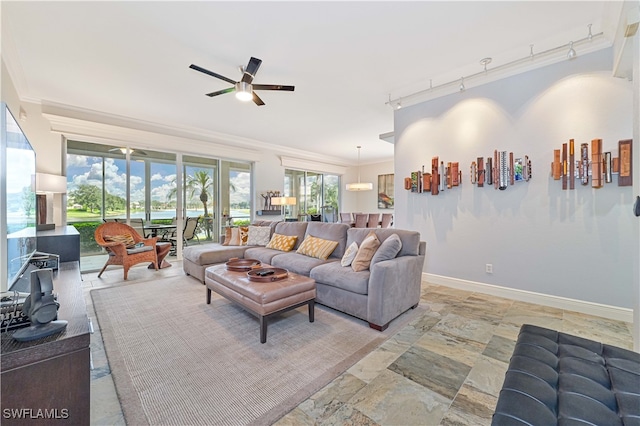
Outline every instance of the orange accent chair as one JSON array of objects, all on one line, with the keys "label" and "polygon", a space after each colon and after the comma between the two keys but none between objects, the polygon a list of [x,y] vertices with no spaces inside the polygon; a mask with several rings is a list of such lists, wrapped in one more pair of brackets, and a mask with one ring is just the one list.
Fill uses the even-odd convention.
[{"label": "orange accent chair", "polygon": [[[148,238],[146,239],[139,235],[134,228],[124,223],[112,222],[107,222],[97,227],[95,231],[94,236],[96,243],[105,249],[109,255],[107,261],[97,276],[100,277],[105,270],[110,265],[121,265],[124,269],[124,280],[127,280],[129,270],[133,265],[144,262],[151,262],[156,270],[158,270],[158,264],[156,247],[157,237]],[[127,248],[126,241],[129,236],[133,243],[134,247]]]}]

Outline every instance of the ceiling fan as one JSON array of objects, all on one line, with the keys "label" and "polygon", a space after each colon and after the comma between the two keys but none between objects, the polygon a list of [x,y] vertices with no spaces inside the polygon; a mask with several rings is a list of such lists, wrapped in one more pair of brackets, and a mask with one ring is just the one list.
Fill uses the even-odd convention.
[{"label": "ceiling fan", "polygon": [[253,100],[254,103],[259,106],[265,105],[261,98],[254,92],[257,90],[294,91],[294,86],[286,85],[282,85],[252,84],[254,78],[263,60],[251,57],[246,67],[241,66],[240,70],[243,74],[241,80],[237,82],[231,79],[193,64],[191,64],[189,68],[233,84],[233,87],[205,94],[211,97],[235,91],[238,99],[245,101]]}]

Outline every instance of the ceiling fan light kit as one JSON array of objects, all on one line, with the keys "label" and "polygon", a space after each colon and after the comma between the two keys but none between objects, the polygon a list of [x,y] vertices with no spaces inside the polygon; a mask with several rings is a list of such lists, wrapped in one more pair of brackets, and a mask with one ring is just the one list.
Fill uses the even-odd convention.
[{"label": "ceiling fan light kit", "polygon": [[243,75],[240,81],[236,81],[191,63],[190,68],[216,78],[217,78],[233,85],[233,87],[205,94],[212,97],[235,91],[236,93],[236,98],[242,101],[247,101],[252,100],[256,105],[261,106],[265,105],[261,98],[255,93],[255,90],[288,91],[294,91],[295,87],[289,85],[257,84],[253,84],[253,80],[262,62],[259,58],[251,57],[246,67],[239,67]]},{"label": "ceiling fan light kit", "polygon": [[252,85],[241,81],[235,84],[236,98],[242,101],[246,102],[252,100],[253,96],[252,95]]}]

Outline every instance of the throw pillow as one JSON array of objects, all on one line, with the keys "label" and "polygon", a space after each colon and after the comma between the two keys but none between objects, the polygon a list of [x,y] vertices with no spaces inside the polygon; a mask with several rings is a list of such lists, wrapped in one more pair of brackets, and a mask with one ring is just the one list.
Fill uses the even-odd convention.
[{"label": "throw pillow", "polygon": [[385,260],[389,260],[395,258],[398,254],[402,248],[402,243],[400,238],[397,234],[393,234],[383,241],[380,246],[377,250],[371,261],[372,264]]},{"label": "throw pillow", "polygon": [[327,259],[338,245],[337,241],[326,240],[308,235],[303,241],[297,251],[298,253],[323,260],[327,260]]},{"label": "throw pillow", "polygon": [[241,246],[247,244],[248,236],[248,227],[228,227],[225,231],[225,238],[223,244],[225,246]]},{"label": "throw pillow", "polygon": [[297,240],[297,236],[288,236],[274,233],[273,236],[269,242],[266,247],[269,248],[287,252],[292,250]]},{"label": "throw pillow", "polygon": [[380,242],[375,233],[371,232],[362,242],[358,251],[351,265],[354,271],[358,272],[363,271],[369,268],[372,259],[376,251],[380,245]]},{"label": "throw pillow", "polygon": [[110,242],[115,242],[124,244],[127,248],[131,248],[135,247],[135,241],[130,233],[123,233],[125,234],[109,236],[105,235],[104,237],[105,241]]},{"label": "throw pillow", "polygon": [[265,246],[269,243],[271,234],[271,228],[268,226],[248,226],[248,232],[247,245]]},{"label": "throw pillow", "polygon": [[346,267],[351,265],[358,251],[358,246],[356,242],[354,241],[349,246],[345,252],[341,260],[341,266]]}]

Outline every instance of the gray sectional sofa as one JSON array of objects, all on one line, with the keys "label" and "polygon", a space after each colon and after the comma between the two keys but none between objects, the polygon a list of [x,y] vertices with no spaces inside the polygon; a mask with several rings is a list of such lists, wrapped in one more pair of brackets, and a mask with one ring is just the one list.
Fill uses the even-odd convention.
[{"label": "gray sectional sofa", "polygon": [[[225,262],[234,257],[257,259],[264,263],[310,277],[316,281],[317,291],[316,302],[367,321],[372,328],[383,331],[393,319],[419,303],[422,270],[425,258],[426,243],[421,241],[419,232],[396,229],[351,228],[346,224],[315,222],[266,222],[261,226],[271,226],[271,233],[298,236],[294,250],[286,252],[260,246],[226,246],[219,244],[211,244],[186,247],[183,253],[183,268],[186,273],[204,282],[207,267]],[[370,268],[356,273],[350,266],[342,267],[340,261],[347,247],[354,241],[359,245],[371,231],[375,232],[381,243],[393,234],[397,234],[403,246],[395,257],[387,259],[380,249],[372,259]],[[308,235],[328,240],[338,241],[338,245],[327,260],[323,260],[297,253],[297,248]]]}]

